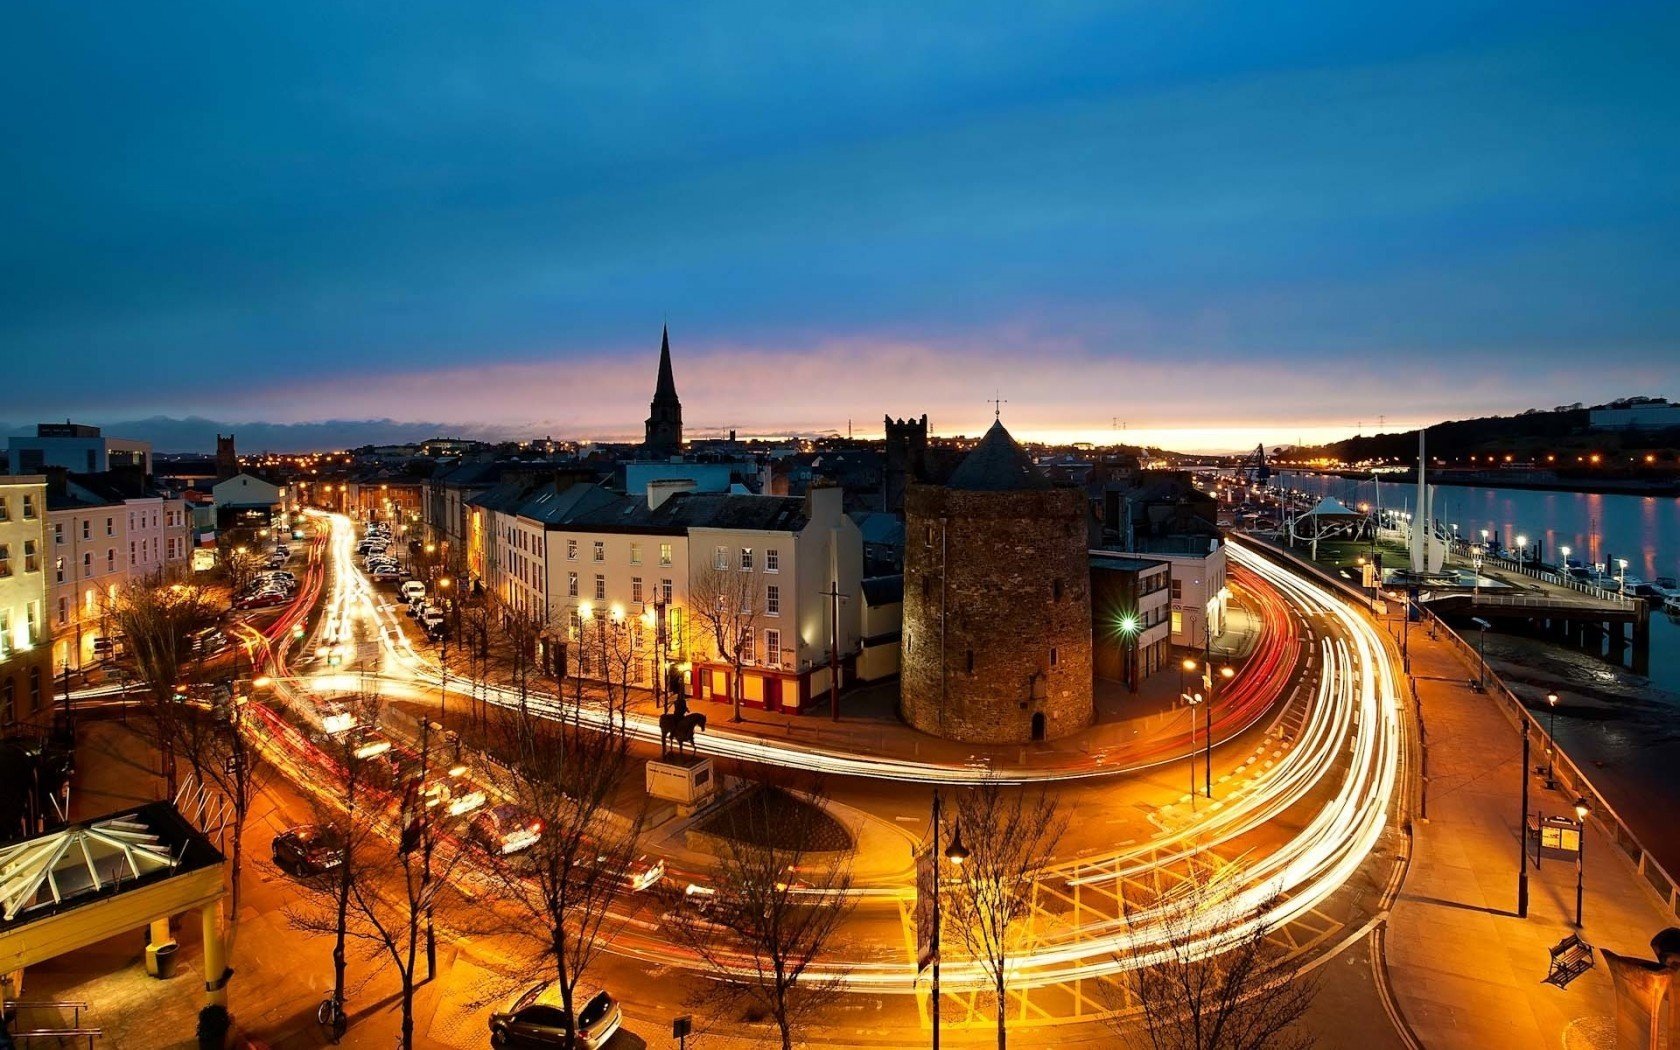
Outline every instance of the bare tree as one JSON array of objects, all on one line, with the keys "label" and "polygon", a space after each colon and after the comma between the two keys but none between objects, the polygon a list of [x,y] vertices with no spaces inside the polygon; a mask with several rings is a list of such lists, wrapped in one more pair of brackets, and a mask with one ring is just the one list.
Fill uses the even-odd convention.
[{"label": "bare tree", "polygon": [[960,836],[968,854],[965,861],[955,867],[956,877],[949,885],[945,919],[992,981],[995,1000],[997,1046],[1002,1050],[1007,1044],[1007,976],[1010,958],[1025,944],[1022,922],[1032,907],[1032,883],[1038,871],[1048,863],[1067,824],[1056,801],[1040,788],[1034,792],[989,781],[957,795],[944,840],[955,843]]},{"label": "bare tree", "polygon": [[178,791],[175,749],[179,739],[178,720],[182,701],[183,671],[190,660],[192,636],[217,622],[218,613],[213,601],[200,587],[170,583],[160,573],[129,581],[108,601],[110,620],[124,637],[128,667],[145,690],[156,731],[162,775],[170,798]]},{"label": "bare tree", "polygon": [[[833,849],[819,837],[825,824],[772,788],[751,792],[725,813],[724,848],[715,872],[718,886],[715,896],[692,896],[673,884],[661,888],[667,904],[666,929],[675,941],[693,951],[719,980],[719,999],[737,1005],[742,994],[775,1020],[783,1050],[792,1050],[793,1034],[840,995],[845,973],[834,964],[813,973],[850,915],[850,864],[813,855]],[[819,787],[808,796],[820,810],[827,806]]]},{"label": "bare tree", "polygon": [[747,571],[733,571],[727,564],[720,569],[715,561],[711,567],[704,570],[694,579],[690,598],[692,615],[702,624],[717,658],[731,666],[732,721],[742,720],[742,667],[752,655],[755,624],[761,610],[755,574]]},{"label": "bare tree", "polygon": [[516,930],[540,949],[534,969],[554,979],[566,1015],[573,1018],[576,989],[602,947],[612,940],[622,923],[614,907],[637,887],[634,863],[646,807],[638,791],[627,815],[614,810],[614,803],[635,772],[626,736],[614,726],[605,731],[582,723],[578,709],[557,719],[546,718],[523,706],[498,711],[492,730],[493,749],[511,772],[502,787],[521,812],[540,816],[544,823],[537,841],[515,858],[501,858],[495,867],[503,898],[513,903],[519,919]]},{"label": "bare tree", "polygon": [[1276,902],[1272,899],[1246,909],[1237,897],[1237,887],[1221,879],[1211,866],[1192,860],[1187,880],[1149,901],[1126,901],[1127,924],[1136,935],[1134,975],[1141,1014],[1141,1031],[1120,1014],[1110,1023],[1134,1045],[1152,1050],[1310,1050],[1315,1038],[1298,1027],[1317,993],[1318,978],[1301,970],[1297,959],[1269,936],[1275,931],[1263,918]]},{"label": "bare tree", "polygon": [[[332,1033],[335,1041],[343,1036],[345,1018],[341,1006],[345,1002],[353,883],[363,875],[366,842],[376,834],[375,819],[362,813],[372,788],[367,782],[357,729],[340,728],[324,736],[323,749],[333,760],[332,765],[316,770],[327,778],[314,801],[318,822],[332,829],[341,850],[340,862],[329,880],[303,882],[304,903],[286,909],[287,920],[294,929],[330,935],[334,938],[333,961],[334,968]],[[378,726],[383,704],[377,695],[361,694],[343,701],[343,713],[354,727]],[[369,812],[377,811],[376,802]]]},{"label": "bare tree", "polygon": [[427,806],[429,765],[423,748],[420,775],[407,783],[403,798],[398,839],[394,845],[369,833],[370,822],[378,820],[371,806],[360,805],[346,816],[348,840],[358,840],[356,870],[348,881],[347,936],[367,942],[396,970],[401,985],[401,1047],[412,1050],[414,1038],[414,995],[418,982],[420,957],[426,956],[428,980],[436,975],[430,931],[437,913],[465,915],[473,899],[452,886],[452,878],[465,857],[465,837],[437,826],[444,816]]},{"label": "bare tree", "polygon": [[262,557],[255,532],[248,528],[234,528],[223,532],[218,538],[216,553],[217,564],[232,591],[236,594],[249,584],[263,564]]},{"label": "bare tree", "polygon": [[207,701],[203,704],[182,705],[159,730],[172,733],[174,753],[185,756],[199,784],[217,792],[226,800],[231,816],[227,829],[232,838],[229,859],[230,906],[226,924],[227,953],[232,956],[241,901],[244,864],[243,835],[253,802],[262,788],[267,768],[260,760],[252,734],[267,731],[257,720],[269,716],[248,708],[250,682],[235,681],[211,687],[197,686],[191,691]]}]

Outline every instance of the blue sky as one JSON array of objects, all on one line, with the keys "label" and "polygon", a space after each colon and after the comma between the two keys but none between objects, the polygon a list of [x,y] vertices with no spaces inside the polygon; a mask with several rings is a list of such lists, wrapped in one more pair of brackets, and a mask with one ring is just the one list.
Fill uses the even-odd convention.
[{"label": "blue sky", "polygon": [[0,144],[0,339],[11,381],[0,387],[0,421],[200,415],[228,421],[409,420],[558,435],[634,433],[646,412],[660,323],[668,318],[690,428],[878,430],[880,415],[930,412],[936,431],[976,430],[996,389],[1023,432],[1110,432],[1114,418],[1182,445],[1230,445],[1461,416],[1638,393],[1680,393],[1680,12],[1659,4],[968,4],[602,4],[39,5],[12,10],[0,57],[8,120]]}]

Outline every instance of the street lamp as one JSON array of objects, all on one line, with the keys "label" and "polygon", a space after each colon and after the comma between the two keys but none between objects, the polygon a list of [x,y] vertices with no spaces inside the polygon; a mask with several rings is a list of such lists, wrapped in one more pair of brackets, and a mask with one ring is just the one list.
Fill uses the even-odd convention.
[{"label": "street lamp", "polygon": [[[1214,692],[1214,682],[1210,673],[1206,679],[1208,686],[1207,705],[1205,709],[1205,724],[1206,750],[1204,767],[1205,773],[1205,792],[1208,798],[1212,799],[1211,781],[1212,731],[1211,720]],[[1228,664],[1220,668],[1219,677],[1226,680],[1232,679],[1235,672]]]},{"label": "street lamp", "polygon": [[1487,620],[1477,617],[1473,622],[1477,625],[1479,632],[1479,656],[1480,662],[1478,684],[1478,691],[1486,692],[1487,664],[1485,653],[1485,639],[1487,630],[1493,626]]},{"label": "street lamp", "polygon": [[1578,828],[1577,853],[1577,874],[1575,926],[1578,931],[1583,925],[1584,850],[1585,836],[1585,821],[1591,810],[1591,804],[1583,797],[1578,797],[1574,805]]},{"label": "street lamp", "polygon": [[[940,980],[942,921],[939,863],[940,859],[939,842],[942,815],[940,794],[936,788],[933,798],[933,820],[932,824],[931,861],[934,867],[932,891],[932,987],[931,992],[932,1048],[938,1050],[940,1042]],[[952,840],[942,855],[958,870],[970,855],[960,838],[960,826],[954,822]]]},{"label": "street lamp", "polygon": [[1527,561],[1527,554],[1528,538],[1523,534],[1519,534],[1516,538],[1516,542],[1518,546],[1518,561],[1519,567],[1523,566]]},{"label": "street lamp", "polygon": [[1189,772],[1190,796],[1193,807],[1196,796],[1195,757],[1197,752],[1196,735],[1195,705],[1202,701],[1202,694],[1189,692],[1184,685],[1184,673],[1197,671],[1198,665],[1193,659],[1185,658],[1181,665],[1181,700],[1190,707],[1190,722],[1191,736],[1189,754]]},{"label": "street lamp", "polygon": [[1546,783],[1547,789],[1554,789],[1556,785],[1554,774],[1554,758],[1556,746],[1555,727],[1556,711],[1559,698],[1555,692],[1549,692],[1546,697],[1550,709],[1548,739],[1548,762]]},{"label": "street lamp", "polygon": [[1136,669],[1136,641],[1139,624],[1136,615],[1128,614],[1119,619],[1118,629],[1126,645],[1122,655],[1124,663],[1123,676],[1130,689],[1135,693],[1138,688]]}]

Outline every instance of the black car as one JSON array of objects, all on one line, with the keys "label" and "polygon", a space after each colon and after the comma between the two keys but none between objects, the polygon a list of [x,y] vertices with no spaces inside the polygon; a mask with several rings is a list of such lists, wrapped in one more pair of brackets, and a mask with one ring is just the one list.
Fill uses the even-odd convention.
[{"label": "black car", "polygon": [[313,824],[294,827],[276,836],[272,843],[273,860],[277,867],[296,877],[315,877],[336,870],[344,861],[344,840],[338,830],[330,826]]},{"label": "black car", "polygon": [[552,982],[546,982],[533,987],[517,997],[507,1010],[492,1014],[490,1021],[492,1047],[557,1047],[572,1050],[597,1050],[607,1044],[620,1027],[622,1018],[619,1006],[608,992],[601,990],[592,995],[581,993],[573,1000],[583,999],[575,1030],[561,1005],[558,990]]}]

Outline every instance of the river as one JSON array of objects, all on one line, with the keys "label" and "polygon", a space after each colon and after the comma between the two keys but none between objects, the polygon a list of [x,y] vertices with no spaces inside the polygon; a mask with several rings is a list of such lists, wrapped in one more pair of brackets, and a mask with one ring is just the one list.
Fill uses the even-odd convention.
[{"label": "river", "polygon": [[[1653,608],[1648,677],[1636,675],[1575,650],[1528,637],[1488,634],[1488,661],[1517,692],[1534,700],[1555,689],[1560,694],[1557,735],[1564,750],[1588,767],[1590,775],[1641,829],[1641,838],[1664,856],[1673,873],[1673,851],[1661,850],[1644,829],[1680,826],[1680,669],[1680,623]],[[1571,556],[1587,564],[1626,558],[1627,572],[1648,582],[1658,576],[1680,577],[1680,498],[1440,485],[1435,488],[1436,517],[1467,539],[1478,539],[1483,529],[1513,548],[1519,535],[1540,543],[1546,561],[1556,564],[1563,546],[1571,547]],[[1380,497],[1381,507],[1415,509],[1416,484],[1360,480],[1282,471],[1272,482],[1281,488],[1334,497],[1353,507]],[[1638,817],[1626,810],[1648,808]]]}]

